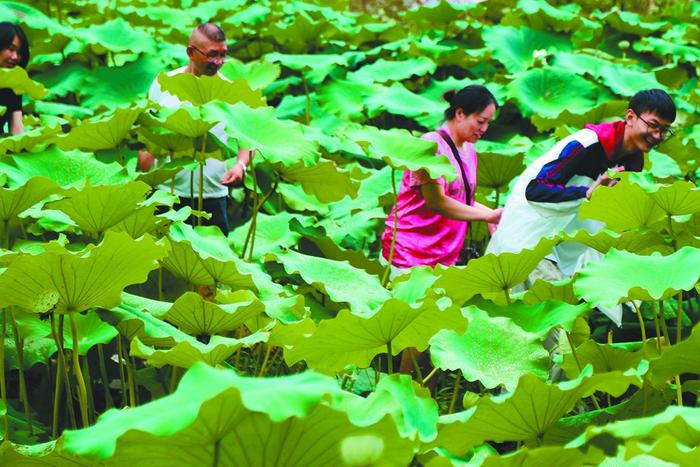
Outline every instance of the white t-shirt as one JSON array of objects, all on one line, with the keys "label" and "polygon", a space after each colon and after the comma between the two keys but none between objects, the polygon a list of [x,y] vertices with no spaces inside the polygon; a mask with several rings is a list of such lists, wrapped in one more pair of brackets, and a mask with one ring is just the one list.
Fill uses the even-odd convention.
[{"label": "white t-shirt", "polygon": [[[220,198],[228,195],[228,187],[219,183],[227,170],[226,162],[212,158],[205,160],[203,179],[203,198]],[[174,194],[180,197],[191,197],[191,193],[197,198],[199,190],[199,169],[193,170],[182,169],[175,175]],[[156,77],[150,88],[148,95],[149,99],[165,107],[174,108],[184,105],[191,105],[191,103],[184,101],[166,91],[162,90]],[[220,122],[209,131],[224,143],[228,143],[228,135],[226,135],[224,122]],[[187,67],[185,66],[167,73],[169,77],[184,72]],[[157,187],[165,191],[170,191],[170,181]],[[190,190],[190,173],[194,173],[193,182],[193,191]],[[223,75],[218,75],[224,79]]]}]

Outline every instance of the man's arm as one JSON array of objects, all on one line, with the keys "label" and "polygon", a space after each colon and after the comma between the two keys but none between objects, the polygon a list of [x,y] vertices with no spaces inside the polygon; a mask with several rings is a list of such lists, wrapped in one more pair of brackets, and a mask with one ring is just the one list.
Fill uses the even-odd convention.
[{"label": "man's arm", "polygon": [[251,149],[239,148],[235,164],[225,173],[220,182],[224,185],[233,186],[238,186],[242,183],[247,168],[251,160],[254,156],[255,150]]},{"label": "man's arm", "polygon": [[585,157],[586,151],[579,141],[572,141],[562,149],[558,158],[544,165],[537,176],[530,181],[525,191],[526,200],[533,202],[544,202],[555,203],[585,198],[589,186],[565,186],[575,174],[583,174],[588,171],[581,170],[586,162]]}]

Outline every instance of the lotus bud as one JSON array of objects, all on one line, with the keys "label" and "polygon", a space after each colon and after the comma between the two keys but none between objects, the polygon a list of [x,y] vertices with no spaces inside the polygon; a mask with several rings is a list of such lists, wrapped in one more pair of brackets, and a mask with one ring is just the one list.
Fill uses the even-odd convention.
[{"label": "lotus bud", "polygon": [[344,463],[350,466],[360,467],[376,465],[382,457],[384,449],[384,442],[382,438],[372,435],[358,435],[354,436],[349,436],[343,439],[341,443],[341,455]]},{"label": "lotus bud", "polygon": [[462,405],[465,410],[474,406],[477,404],[481,397],[478,393],[467,391],[464,395],[462,401]]},{"label": "lotus bud", "polygon": [[621,40],[623,41],[619,41],[618,44],[619,49],[624,51],[625,50],[629,49],[631,45],[629,41],[625,40]]}]

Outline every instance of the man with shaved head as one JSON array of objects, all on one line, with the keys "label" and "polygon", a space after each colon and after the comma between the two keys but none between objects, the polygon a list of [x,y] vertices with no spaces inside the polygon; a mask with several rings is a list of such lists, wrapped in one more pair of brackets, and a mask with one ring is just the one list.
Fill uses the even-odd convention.
[{"label": "man with shaved head", "polygon": [[[227,170],[227,163],[213,158],[207,159],[204,168],[203,198],[204,197],[203,209],[211,214],[211,219],[202,222],[218,226],[226,236],[229,230],[227,210],[228,206],[228,186],[234,186],[241,183],[253,152],[248,148],[239,148],[235,163]],[[196,27],[191,34],[186,51],[189,61],[188,65],[169,72],[168,77],[181,73],[189,73],[195,76],[212,76],[217,75],[225,60],[227,52],[227,45],[224,33],[220,27],[212,23],[205,23]],[[191,170],[182,169],[175,176],[174,192],[180,199],[180,204],[196,206],[195,198],[199,190],[199,178],[196,172],[191,185]],[[160,84],[156,78],[149,91],[149,99],[165,107],[177,107],[191,104],[161,89]],[[153,155],[147,151],[139,151],[138,160],[138,168],[143,171],[149,171],[155,160]],[[225,126],[222,122],[211,128],[211,133],[224,143],[228,143],[228,135],[224,132]],[[169,191],[171,185],[165,184],[158,188]]]}]

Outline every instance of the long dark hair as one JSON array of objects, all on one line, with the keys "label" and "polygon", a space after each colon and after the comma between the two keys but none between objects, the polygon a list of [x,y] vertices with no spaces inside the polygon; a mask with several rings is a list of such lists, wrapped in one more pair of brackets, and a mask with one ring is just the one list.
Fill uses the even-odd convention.
[{"label": "long dark hair", "polygon": [[18,63],[21,68],[26,68],[30,58],[29,45],[26,36],[20,27],[10,22],[0,22],[0,50],[2,50],[10,47],[15,37],[19,38],[21,42],[21,45],[19,49],[20,58]]},{"label": "long dark hair", "polygon": [[445,92],[442,97],[451,105],[444,111],[444,117],[447,121],[452,120],[455,116],[457,109],[461,108],[465,115],[482,112],[488,105],[493,104],[498,110],[498,104],[495,97],[485,86],[479,85],[469,85],[458,91],[452,90]]}]

